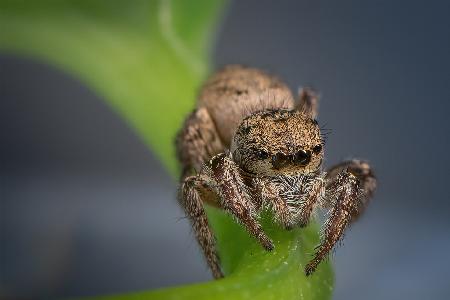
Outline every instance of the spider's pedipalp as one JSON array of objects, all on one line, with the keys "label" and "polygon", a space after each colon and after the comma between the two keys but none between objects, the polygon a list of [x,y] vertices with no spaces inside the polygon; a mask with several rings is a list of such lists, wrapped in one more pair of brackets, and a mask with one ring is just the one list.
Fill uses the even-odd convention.
[{"label": "spider's pedipalp", "polygon": [[311,218],[311,214],[314,208],[321,202],[325,192],[325,181],[324,179],[325,173],[320,174],[299,174],[292,176],[278,176],[267,179],[259,183],[258,193],[260,194],[266,207],[269,207],[273,212],[276,220],[287,229],[291,229],[296,226],[305,227]]},{"label": "spider's pedipalp", "polygon": [[304,227],[310,222],[312,212],[316,205],[322,202],[323,195],[325,190],[325,181],[323,175],[315,177],[307,187],[305,194],[304,199],[299,216],[299,223],[300,227]]},{"label": "spider's pedipalp", "polygon": [[253,181],[253,185],[255,188],[256,196],[260,198],[260,201],[264,207],[269,208],[274,214],[276,222],[288,230],[293,229],[296,223],[293,217],[287,201],[280,196],[280,187],[273,184],[273,182],[259,178],[255,178]]}]

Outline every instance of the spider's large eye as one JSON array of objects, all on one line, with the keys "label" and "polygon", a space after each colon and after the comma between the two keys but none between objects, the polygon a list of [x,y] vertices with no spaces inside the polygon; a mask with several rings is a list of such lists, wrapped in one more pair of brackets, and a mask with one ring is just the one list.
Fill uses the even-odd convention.
[{"label": "spider's large eye", "polygon": [[320,144],[317,145],[312,148],[314,149],[312,149],[315,154],[319,154],[322,150],[322,145]]},{"label": "spider's large eye", "polygon": [[307,165],[310,161],[311,157],[311,153],[310,151],[300,150],[294,155],[294,162],[301,165]]},{"label": "spider's large eye", "polygon": [[289,157],[282,153],[278,153],[272,156],[272,164],[274,169],[279,169],[288,164],[289,164]]},{"label": "spider's large eye", "polygon": [[263,160],[268,158],[269,156],[268,152],[262,149],[258,149],[256,153],[256,154],[258,158],[259,159]]}]

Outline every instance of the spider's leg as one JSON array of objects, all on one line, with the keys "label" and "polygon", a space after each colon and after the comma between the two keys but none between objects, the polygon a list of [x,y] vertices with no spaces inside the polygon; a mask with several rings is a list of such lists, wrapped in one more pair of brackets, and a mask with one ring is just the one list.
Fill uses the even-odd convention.
[{"label": "spider's leg", "polygon": [[323,228],[323,235],[321,244],[318,247],[313,259],[306,265],[305,270],[306,275],[312,274],[315,270],[317,266],[328,254],[334,246],[342,237],[344,232],[357,208],[356,202],[359,201],[360,196],[358,184],[356,178],[349,173],[342,172],[336,181],[336,186],[334,187],[335,199],[333,208],[329,211],[329,216]]},{"label": "spider's leg", "polygon": [[346,170],[355,176],[358,180],[361,191],[363,195],[360,200],[362,201],[358,208],[357,215],[352,215],[352,223],[364,212],[364,210],[368,205],[368,203],[372,197],[377,185],[377,182],[371,167],[367,161],[356,159],[351,160],[345,161],[330,168],[327,172],[327,190],[330,190],[336,180],[338,176],[342,171]]},{"label": "spider's leg", "polygon": [[334,246],[342,237],[346,228],[353,221],[360,215],[367,204],[370,197],[375,189],[376,181],[370,169],[366,170],[368,164],[364,162],[354,160],[342,164],[335,167],[330,170],[327,187],[327,197],[328,203],[324,203],[325,206],[331,206],[328,218],[324,226],[322,241],[318,247],[313,259],[309,262],[305,268],[305,272],[308,276],[313,273],[318,265],[328,254]]},{"label": "spider's leg", "polygon": [[213,233],[209,226],[201,195],[201,192],[208,181],[207,177],[199,175],[195,176],[190,176],[184,179],[181,187],[180,196],[180,202],[192,224],[192,227],[197,240],[203,250],[207,263],[211,270],[215,279],[223,277],[218,256],[215,247],[215,238]]},{"label": "spider's leg", "polygon": [[257,208],[253,202],[255,201],[250,194],[248,185],[246,185],[237,165],[231,158],[229,154],[221,153],[212,158],[209,163],[205,166],[205,172],[214,180],[214,184],[210,187],[219,195],[219,205],[234,216],[246,229],[250,234],[256,238],[266,250],[272,250],[274,247],[272,242],[265,233],[257,219]]},{"label": "spider's leg", "polygon": [[177,135],[176,144],[178,158],[182,165],[182,179],[189,175],[193,175],[200,172],[203,163],[209,160],[215,155],[224,151],[224,146],[216,127],[211,117],[206,108],[198,108],[191,113],[186,120],[182,129]]},{"label": "spider's leg", "polygon": [[299,104],[297,108],[300,111],[302,111],[311,116],[312,119],[316,119],[316,118],[318,114],[318,95],[313,89],[309,88],[305,87],[307,88],[301,88],[299,91]]},{"label": "spider's leg", "polygon": [[[248,232],[260,242],[266,250],[270,250],[274,247],[272,241],[267,237],[257,219],[257,210],[240,174],[238,167],[227,154],[223,153],[215,156],[203,167],[198,175],[186,177],[182,184],[180,201],[192,223],[195,235],[204,253],[208,264],[212,271],[214,278],[220,278],[224,276],[220,268],[219,259],[215,247],[215,240],[214,235],[209,226],[207,216],[203,206],[205,202],[218,205],[222,207],[236,218],[240,223],[244,225]],[[218,196],[217,198],[212,197],[210,192]],[[212,203],[216,201],[219,203]]]},{"label": "spider's leg", "polygon": [[208,112],[205,108],[200,108],[193,111],[186,120],[183,127],[178,134],[176,139],[177,155],[182,167],[180,199],[181,204],[190,220],[197,240],[203,251],[208,264],[215,278],[223,277],[215,247],[215,240],[214,235],[209,227],[207,216],[204,210],[203,203],[206,202],[215,203],[209,198],[215,198],[205,192],[205,186],[211,179],[204,175],[190,176],[199,173],[204,162],[208,160],[215,155],[223,151],[224,147],[213,121]]}]

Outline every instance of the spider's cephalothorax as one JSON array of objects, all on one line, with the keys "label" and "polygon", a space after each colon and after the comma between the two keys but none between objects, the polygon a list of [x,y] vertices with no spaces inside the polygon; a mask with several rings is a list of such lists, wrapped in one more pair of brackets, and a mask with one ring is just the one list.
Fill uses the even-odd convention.
[{"label": "spider's cephalothorax", "polygon": [[323,155],[322,148],[322,140],[317,122],[303,112],[292,110],[277,109],[279,110],[268,110],[254,113],[244,119],[238,127],[232,140],[230,150],[234,161],[244,170],[250,173],[264,176],[285,175],[316,172],[320,167]]},{"label": "spider's cephalothorax", "polygon": [[323,140],[315,118],[317,114],[317,97],[311,89],[302,89],[297,104],[286,85],[279,80],[259,70],[240,66],[228,66],[208,80],[201,91],[197,108],[187,119],[177,138],[177,151],[183,170],[180,194],[180,201],[192,223],[195,234],[215,278],[223,277],[215,247],[215,238],[209,226],[203,203],[221,207],[236,217],[267,251],[273,249],[273,243],[263,230],[259,222],[259,213],[265,208],[271,209],[277,222],[288,229],[298,226],[305,226],[310,219],[314,208],[322,207],[330,210],[323,229],[323,237],[315,255],[305,269],[307,275],[312,273],[343,235],[344,231],[362,212],[376,187],[376,180],[367,162],[359,160],[345,161],[324,172],[321,167],[323,156]]}]

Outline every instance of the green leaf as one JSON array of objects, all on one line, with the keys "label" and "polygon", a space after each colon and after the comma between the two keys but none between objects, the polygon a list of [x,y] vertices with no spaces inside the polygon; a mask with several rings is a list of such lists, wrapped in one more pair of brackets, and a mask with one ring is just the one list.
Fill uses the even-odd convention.
[{"label": "green leaf", "polygon": [[233,219],[214,208],[209,208],[209,215],[218,238],[220,252],[222,256],[222,264],[226,272],[230,275],[221,280],[181,287],[100,298],[107,300],[144,299],[212,299],[216,300],[225,299],[284,299],[329,299],[332,291],[333,279],[331,267],[328,263],[322,264],[311,277],[306,277],[303,272],[303,268],[310,258],[318,241],[317,234],[318,227],[314,225],[307,228],[288,231],[279,228],[269,221],[271,216],[264,216],[264,228],[275,243],[275,250],[270,253],[266,251],[239,226]]},{"label": "green leaf", "polygon": [[0,1],[0,47],[5,51],[26,54],[52,63],[77,76],[107,101],[131,126],[165,163],[173,174],[177,171],[174,156],[173,139],[185,115],[192,109],[196,93],[201,82],[205,77],[208,63],[205,59],[213,32],[214,24],[223,5],[223,1],[187,1],[34,1]]},{"label": "green leaf", "polygon": [[[80,79],[110,105],[149,146],[175,176],[178,172],[173,143],[174,137],[184,118],[194,105],[197,91],[208,72],[210,48],[215,26],[225,2],[212,0],[118,1],[96,0],[50,1],[1,0],[0,5],[0,48],[3,52],[26,55],[52,64]],[[317,226],[287,231],[279,228],[270,222],[270,216],[263,217],[265,229],[275,242],[276,250],[270,253],[265,251],[238,225],[230,217],[210,207],[208,213],[218,239],[218,244],[223,266],[227,275],[225,279],[186,286],[107,297],[105,299],[325,299],[331,296],[333,276],[331,266],[325,261],[312,276],[307,279],[303,273],[303,267],[311,256],[318,241]]]}]

